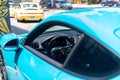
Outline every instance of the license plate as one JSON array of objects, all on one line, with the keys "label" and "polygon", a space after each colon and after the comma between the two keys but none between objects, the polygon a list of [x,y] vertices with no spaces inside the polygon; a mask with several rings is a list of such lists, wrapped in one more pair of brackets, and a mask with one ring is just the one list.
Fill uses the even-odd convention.
[{"label": "license plate", "polygon": [[35,18],[35,16],[30,16],[30,18]]}]

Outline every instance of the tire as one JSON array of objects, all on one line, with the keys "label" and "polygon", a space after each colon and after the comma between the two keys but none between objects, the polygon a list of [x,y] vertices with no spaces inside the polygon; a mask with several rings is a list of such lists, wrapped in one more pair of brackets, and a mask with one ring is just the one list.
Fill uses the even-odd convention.
[{"label": "tire", "polygon": [[9,80],[7,78],[7,74],[5,65],[2,53],[1,49],[0,52],[0,76],[1,74],[0,79],[3,80]]},{"label": "tire", "polygon": [[18,19],[16,19],[17,22],[22,22]]}]

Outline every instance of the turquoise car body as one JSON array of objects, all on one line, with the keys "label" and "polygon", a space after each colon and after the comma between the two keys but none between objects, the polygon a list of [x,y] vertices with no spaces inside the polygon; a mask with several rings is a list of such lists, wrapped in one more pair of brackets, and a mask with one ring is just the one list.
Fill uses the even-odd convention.
[{"label": "turquoise car body", "polygon": [[[94,8],[77,10],[73,10],[66,12],[61,13],[53,15],[46,19],[42,21],[32,30],[29,33],[25,34],[17,35],[13,33],[10,33],[5,35],[1,37],[0,42],[2,53],[3,56],[6,69],[8,80],[102,80],[106,79],[111,80],[119,80],[120,78],[120,68],[118,69],[118,73],[117,71],[110,75],[102,77],[94,77],[83,75],[77,76],[72,74],[72,72],[69,73],[69,71],[63,70],[60,68],[51,64],[39,57],[34,54],[30,51],[25,48],[23,44],[22,44],[27,37],[34,31],[43,24],[47,22],[54,21],[60,21],[68,24],[73,26],[77,29],[84,32],[86,34],[97,41],[103,45],[108,49],[113,52],[116,56],[120,57],[120,23],[120,9],[119,7],[117,8]],[[12,45],[13,42],[18,44]],[[22,51],[20,50],[18,49],[22,49]],[[11,44],[11,45],[8,44],[12,43]]]}]

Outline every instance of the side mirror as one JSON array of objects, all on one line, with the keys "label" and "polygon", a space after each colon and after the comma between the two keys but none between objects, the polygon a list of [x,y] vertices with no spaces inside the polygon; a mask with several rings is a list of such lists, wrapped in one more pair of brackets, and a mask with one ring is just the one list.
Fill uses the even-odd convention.
[{"label": "side mirror", "polygon": [[5,50],[10,51],[12,50],[15,51],[19,49],[19,39],[16,37],[18,36],[12,33],[11,34],[7,34],[2,37],[0,41],[1,48]]}]

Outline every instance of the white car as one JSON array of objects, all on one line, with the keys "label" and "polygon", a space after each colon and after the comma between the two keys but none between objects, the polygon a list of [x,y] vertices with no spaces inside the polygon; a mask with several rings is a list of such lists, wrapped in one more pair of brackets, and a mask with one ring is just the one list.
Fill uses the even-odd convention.
[{"label": "white car", "polygon": [[10,2],[9,1],[9,5],[10,17],[14,17],[15,15],[15,4]]},{"label": "white car", "polygon": [[67,9],[72,9],[72,3],[62,0],[58,0],[57,2],[56,0],[56,8],[60,8]]}]

